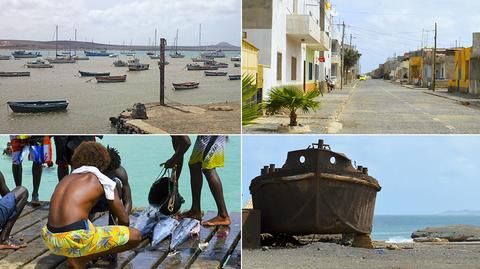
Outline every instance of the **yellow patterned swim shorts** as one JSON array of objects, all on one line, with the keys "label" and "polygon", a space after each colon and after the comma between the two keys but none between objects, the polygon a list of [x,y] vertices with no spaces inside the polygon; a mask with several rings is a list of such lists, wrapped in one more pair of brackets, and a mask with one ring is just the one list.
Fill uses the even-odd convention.
[{"label": "yellow patterned swim shorts", "polygon": [[211,169],[224,166],[224,146],[226,142],[227,138],[224,136],[198,136],[195,143],[189,162],[189,164],[194,164],[201,163],[203,169]]},{"label": "yellow patterned swim shorts", "polygon": [[93,254],[104,252],[113,248],[124,245],[129,241],[129,228],[126,226],[112,226],[96,227],[88,220],[88,229],[84,230],[78,230],[60,233],[53,233],[49,231],[46,224],[42,229],[42,237],[47,248],[54,254],[71,258],[87,256]]}]

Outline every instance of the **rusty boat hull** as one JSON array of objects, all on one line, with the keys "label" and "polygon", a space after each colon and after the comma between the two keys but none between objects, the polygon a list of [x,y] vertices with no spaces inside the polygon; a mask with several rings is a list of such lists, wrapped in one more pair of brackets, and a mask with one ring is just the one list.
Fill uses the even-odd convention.
[{"label": "rusty boat hull", "polygon": [[261,210],[261,229],[264,233],[297,235],[320,234],[370,234],[372,230],[373,217],[376,197],[377,193],[381,188],[376,179],[368,175],[368,169],[360,166],[356,168],[352,166],[351,161],[345,155],[331,151],[323,142],[319,141],[317,148],[313,147],[303,150],[289,152],[286,163],[280,168],[275,168],[274,165],[266,166],[261,170],[261,175],[252,180],[250,187],[254,209]]}]

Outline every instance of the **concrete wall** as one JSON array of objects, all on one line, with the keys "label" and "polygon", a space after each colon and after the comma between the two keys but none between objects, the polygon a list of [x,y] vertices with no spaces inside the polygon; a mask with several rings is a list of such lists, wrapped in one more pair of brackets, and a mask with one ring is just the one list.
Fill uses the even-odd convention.
[{"label": "concrete wall", "polygon": [[469,92],[476,95],[480,93],[480,33],[474,33],[473,36],[473,40],[472,53],[470,61],[470,88]]},{"label": "concrete wall", "polygon": [[244,29],[271,29],[272,25],[272,4],[276,1],[268,0],[242,0],[242,24]]}]

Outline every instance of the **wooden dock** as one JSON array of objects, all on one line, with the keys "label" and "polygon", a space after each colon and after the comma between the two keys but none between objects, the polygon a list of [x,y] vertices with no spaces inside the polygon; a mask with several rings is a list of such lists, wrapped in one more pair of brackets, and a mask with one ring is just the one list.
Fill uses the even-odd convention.
[{"label": "wooden dock", "polygon": [[[180,245],[177,252],[169,255],[167,248],[171,239],[164,240],[158,250],[152,251],[148,250],[149,240],[144,240],[137,249],[119,254],[117,264],[110,264],[100,261],[89,268],[116,268],[120,269],[169,268],[241,268],[240,213],[235,212],[230,214],[232,225],[228,227],[202,227],[199,236],[195,237]],[[67,269],[66,258],[51,254],[43,243],[40,230],[47,222],[48,210],[48,204],[43,202],[42,206],[36,207],[26,206],[11,233],[16,238],[23,237],[28,246],[18,250],[0,250],[0,268],[5,269],[23,268],[28,269]],[[107,214],[101,214],[93,223],[100,226],[107,225]],[[202,251],[198,248],[198,244],[208,242],[208,247]],[[216,212],[210,211],[205,214],[206,219],[216,216]]]}]

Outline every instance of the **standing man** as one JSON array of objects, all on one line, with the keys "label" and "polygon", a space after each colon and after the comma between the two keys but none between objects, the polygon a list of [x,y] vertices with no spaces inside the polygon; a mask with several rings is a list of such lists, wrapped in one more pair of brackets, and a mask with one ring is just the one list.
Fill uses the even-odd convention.
[{"label": "standing man", "polygon": [[75,150],[82,142],[87,141],[95,141],[95,136],[54,136],[54,140],[56,149],[56,153],[57,175],[59,181],[64,177],[70,173],[69,169],[69,165],[71,165],[71,159],[73,154]]},{"label": "standing man", "polygon": [[10,233],[16,221],[20,215],[27,202],[28,198],[28,192],[26,188],[21,185],[10,191],[7,186],[3,175],[0,171],[0,196],[1,194],[0,203],[0,227],[1,231],[0,236],[0,249],[17,249],[21,248],[26,247],[26,244],[17,241],[10,237]]},{"label": "standing man", "polygon": [[[95,142],[83,142],[75,151],[72,157],[72,174],[65,176],[58,184],[51,198],[48,221],[42,230],[42,237],[46,246],[55,254],[66,257],[69,264],[77,269],[84,269],[89,261],[95,260],[101,256],[122,252],[137,247],[141,240],[141,235],[137,229],[129,228],[129,217],[126,210],[121,201],[115,183],[104,174],[110,163],[109,153],[103,145]],[[88,220],[89,214],[96,203],[102,197],[106,198],[110,211],[118,221],[118,225],[114,226],[96,227]]]},{"label": "standing man", "polygon": [[39,206],[39,195],[38,193],[41,180],[43,163],[47,163],[51,159],[51,155],[49,151],[50,137],[46,136],[15,135],[14,135],[10,135],[10,139],[12,150],[12,171],[15,183],[17,187],[22,186],[22,164],[24,152],[29,152],[29,159],[33,162],[32,166],[33,186],[32,199],[31,203],[35,206]]},{"label": "standing man", "polygon": [[210,220],[203,221],[201,225],[208,226],[213,226],[222,225],[227,226],[231,224],[224,198],[222,184],[219,176],[216,171],[216,167],[224,167],[224,148],[227,138],[226,136],[198,136],[195,143],[189,163],[191,179],[192,205],[190,210],[179,215],[179,218],[194,218],[200,220],[202,219],[201,207],[200,203],[201,199],[201,193],[203,182],[202,172],[206,178],[216,203],[218,211],[218,215]]},{"label": "standing man", "polygon": [[191,141],[189,137],[185,135],[172,135],[171,137],[172,141],[172,145],[175,151],[175,152],[170,159],[166,161],[164,165],[166,169],[167,168],[173,168],[175,165],[177,168],[176,172],[177,178],[180,178],[184,160],[184,156],[186,152],[189,148],[191,144]]}]

